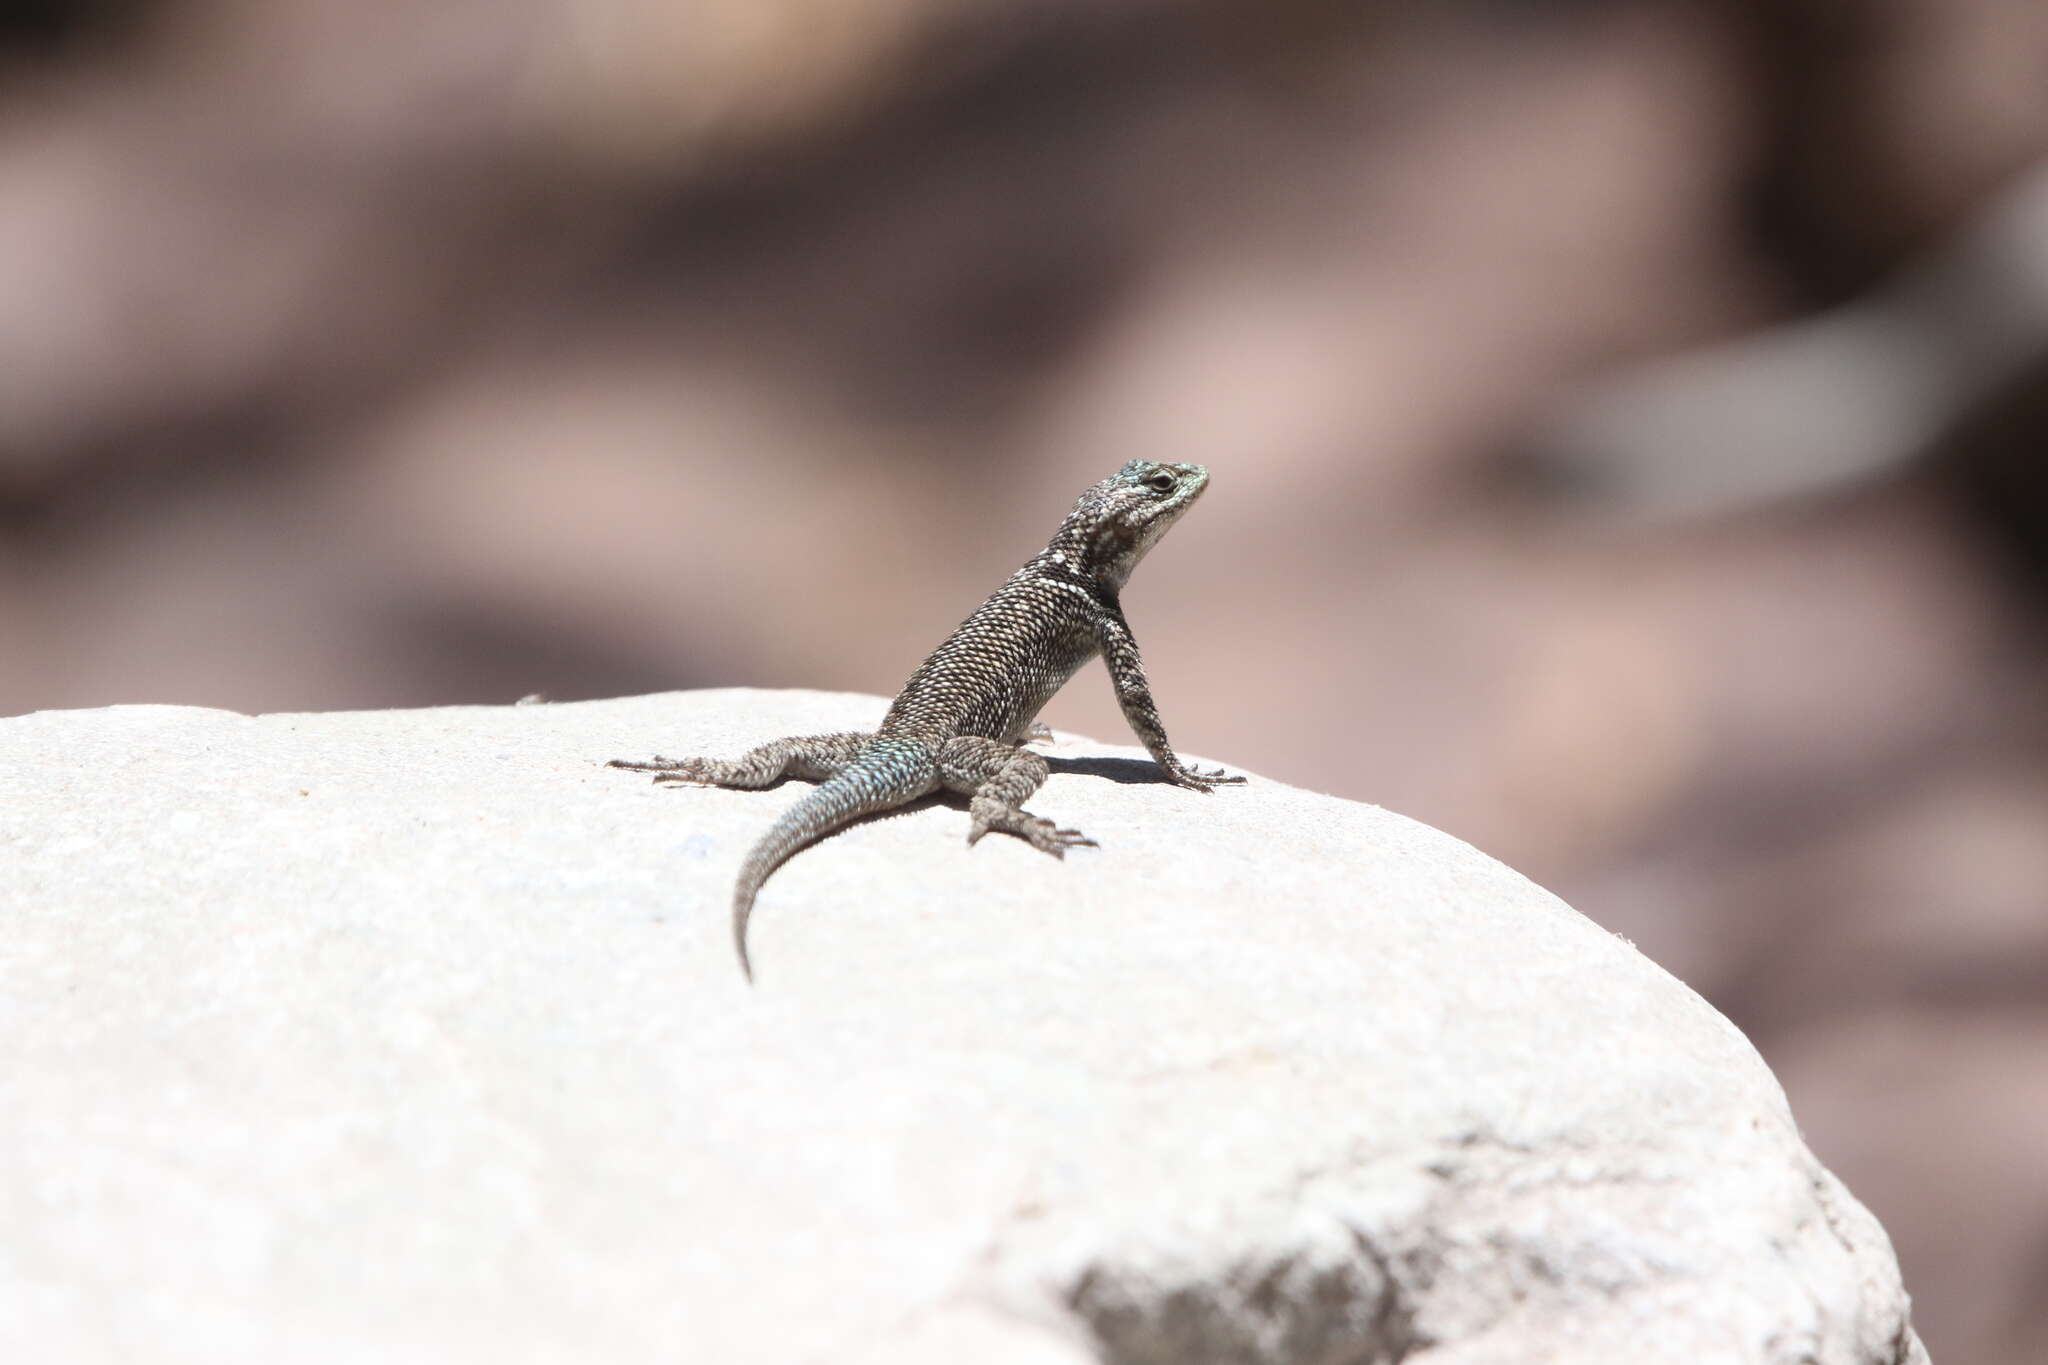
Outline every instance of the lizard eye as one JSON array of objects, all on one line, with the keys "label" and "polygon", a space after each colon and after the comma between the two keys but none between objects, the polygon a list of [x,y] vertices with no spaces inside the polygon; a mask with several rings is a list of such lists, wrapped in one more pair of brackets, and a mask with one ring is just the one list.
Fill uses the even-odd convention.
[{"label": "lizard eye", "polygon": [[1173,475],[1163,470],[1147,477],[1144,481],[1146,486],[1159,493],[1163,494],[1172,492],[1176,485],[1176,481]]}]

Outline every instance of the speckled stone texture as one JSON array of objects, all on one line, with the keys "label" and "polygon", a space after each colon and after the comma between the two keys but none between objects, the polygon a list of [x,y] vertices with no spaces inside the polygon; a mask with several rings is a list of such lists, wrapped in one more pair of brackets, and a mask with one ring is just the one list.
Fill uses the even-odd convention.
[{"label": "speckled stone texture", "polygon": [[602,761],[654,752],[735,755],[766,737],[872,726],[887,703],[867,696],[723,691],[561,705],[257,717],[190,708],[130,707],[0,719],[0,1359],[90,1362],[965,1362],[1785,1362],[1923,1362],[1885,1233],[1802,1145],[1779,1087],[1741,1034],[1681,984],[1530,882],[1451,837],[1385,811],[1261,781],[1206,796],[1166,785],[1138,751],[1061,735],[1036,809],[1101,841],[1060,861],[999,835],[967,849],[965,811],[940,799],[855,827],[796,857],[763,892],[753,930],[760,984],[748,990],[731,956],[727,899],[738,860],[801,785],[759,793],[655,787]]}]

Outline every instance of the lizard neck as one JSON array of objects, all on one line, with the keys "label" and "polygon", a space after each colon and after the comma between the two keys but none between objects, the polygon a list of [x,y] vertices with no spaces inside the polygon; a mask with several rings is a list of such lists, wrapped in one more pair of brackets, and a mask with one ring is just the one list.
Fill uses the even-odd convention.
[{"label": "lizard neck", "polygon": [[1163,535],[1173,518],[1160,516],[1139,527],[1122,518],[1085,515],[1079,510],[1063,524],[1040,556],[1040,561],[1093,583],[1113,598],[1127,583],[1139,561]]}]

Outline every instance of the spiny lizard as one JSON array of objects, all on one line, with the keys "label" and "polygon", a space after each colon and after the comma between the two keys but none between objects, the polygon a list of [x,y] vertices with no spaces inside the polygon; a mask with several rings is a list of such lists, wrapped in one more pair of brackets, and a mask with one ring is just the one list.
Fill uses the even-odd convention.
[{"label": "spiny lizard", "polygon": [[1047,761],[1021,743],[1044,732],[1035,717],[1052,696],[1088,659],[1104,655],[1125,718],[1172,782],[1195,791],[1246,779],[1185,767],[1170,746],[1118,596],[1138,562],[1204,491],[1209,477],[1203,466],[1133,461],[1083,494],[1047,546],[1017,571],[929,656],[905,684],[877,731],[784,738],[755,748],[737,760],[687,759],[612,760],[609,766],[656,773],[655,780],[758,790],[791,776],[822,784],[785,812],[754,847],[740,871],[733,906],[734,933],[743,972],[752,980],[746,929],[756,896],[770,874],[796,851],[859,817],[902,805],[942,787],[970,796],[970,846],[992,829],[1014,834],[1053,856],[1094,841],[1021,808],[1048,777]]}]

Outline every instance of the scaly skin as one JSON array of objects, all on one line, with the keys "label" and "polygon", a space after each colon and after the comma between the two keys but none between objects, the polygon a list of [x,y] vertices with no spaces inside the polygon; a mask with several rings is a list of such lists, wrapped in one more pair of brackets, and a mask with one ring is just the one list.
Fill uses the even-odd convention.
[{"label": "scaly skin", "polygon": [[1084,493],[1047,546],[1016,572],[931,654],[902,688],[878,731],[786,738],[759,746],[738,759],[612,760],[610,766],[655,773],[655,781],[762,789],[790,776],[822,784],[782,815],[750,852],[739,874],[733,905],[734,935],[743,972],[752,980],[746,930],[756,897],[769,875],[799,849],[861,817],[902,805],[943,787],[970,797],[970,846],[991,830],[1011,834],[1054,856],[1095,841],[1022,809],[1048,775],[1046,760],[1021,745],[1046,733],[1035,719],[1052,696],[1088,659],[1104,655],[1124,716],[1172,782],[1200,793],[1244,778],[1190,769],[1173,753],[1118,597],[1136,564],[1205,490],[1208,475],[1202,466],[1134,461]]}]

